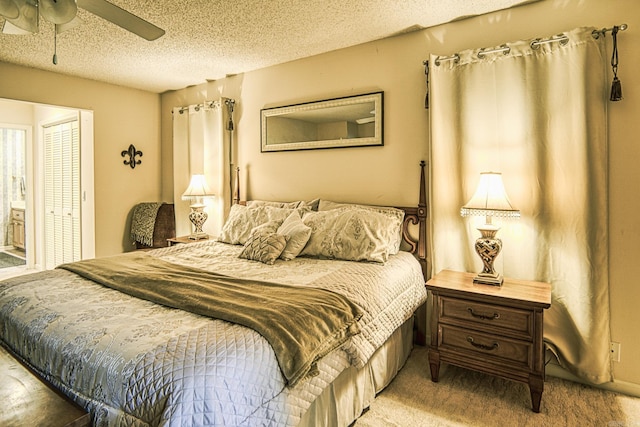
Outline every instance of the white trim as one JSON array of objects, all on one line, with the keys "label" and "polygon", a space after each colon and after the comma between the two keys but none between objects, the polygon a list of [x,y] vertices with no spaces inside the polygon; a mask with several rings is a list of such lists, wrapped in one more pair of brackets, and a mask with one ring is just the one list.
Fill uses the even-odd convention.
[{"label": "white trim", "polygon": [[615,381],[601,384],[593,384],[585,381],[567,371],[560,366],[554,363],[549,363],[546,367],[546,374],[555,377],[567,380],[597,388],[615,392],[635,397],[640,397],[640,385],[624,381],[614,380]]}]

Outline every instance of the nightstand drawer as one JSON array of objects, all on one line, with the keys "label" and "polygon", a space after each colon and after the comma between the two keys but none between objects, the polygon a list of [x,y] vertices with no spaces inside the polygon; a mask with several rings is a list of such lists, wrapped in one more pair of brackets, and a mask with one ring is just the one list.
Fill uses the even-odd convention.
[{"label": "nightstand drawer", "polygon": [[440,327],[440,340],[439,347],[442,351],[446,351],[447,349],[463,351],[471,356],[492,362],[505,362],[532,369],[533,365],[533,343],[501,337],[476,331],[456,327],[442,324]]},{"label": "nightstand drawer", "polygon": [[490,305],[461,299],[446,297],[441,297],[440,311],[439,315],[440,321],[475,328],[479,326],[490,329],[495,332],[501,333],[510,332],[517,338],[532,339],[534,321],[532,312],[527,310],[521,310],[514,308],[497,305]]}]

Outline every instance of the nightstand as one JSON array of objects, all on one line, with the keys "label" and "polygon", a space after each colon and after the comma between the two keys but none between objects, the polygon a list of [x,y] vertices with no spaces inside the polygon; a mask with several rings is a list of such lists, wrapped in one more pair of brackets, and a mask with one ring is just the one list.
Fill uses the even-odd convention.
[{"label": "nightstand", "polygon": [[182,237],[178,237],[167,239],[168,245],[169,246],[173,246],[179,244],[186,244],[199,242],[204,241],[208,239],[208,237],[203,239],[203,238],[197,240],[193,239],[190,239],[189,236],[180,236]]},{"label": "nightstand", "polygon": [[438,382],[440,363],[442,362],[529,384],[533,412],[539,412],[544,383],[545,370],[543,336],[543,311],[551,305],[551,287],[548,283],[509,279],[505,278],[501,287],[473,283],[474,274],[443,270],[427,282],[426,286],[433,294],[433,309],[431,313],[431,342],[428,354],[432,381]]}]

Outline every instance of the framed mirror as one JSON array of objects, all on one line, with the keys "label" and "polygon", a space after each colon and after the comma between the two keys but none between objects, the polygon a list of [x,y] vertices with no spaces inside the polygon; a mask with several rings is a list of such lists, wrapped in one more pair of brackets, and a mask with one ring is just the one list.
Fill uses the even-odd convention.
[{"label": "framed mirror", "polygon": [[265,109],[261,109],[261,152],[267,152],[346,147],[383,146],[383,92],[373,93]]}]

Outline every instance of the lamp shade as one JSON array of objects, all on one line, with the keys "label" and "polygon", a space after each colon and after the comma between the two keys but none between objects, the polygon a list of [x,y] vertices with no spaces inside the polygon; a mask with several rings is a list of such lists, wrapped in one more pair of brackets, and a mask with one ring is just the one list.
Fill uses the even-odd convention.
[{"label": "lamp shade", "polygon": [[196,199],[200,197],[208,197],[214,195],[208,185],[206,181],[205,175],[199,174],[195,174],[197,175],[192,175],[190,183],[186,191],[182,195],[182,200],[191,200]]},{"label": "lamp shade", "polygon": [[461,209],[461,215],[464,216],[474,215],[492,217],[490,216],[503,217],[520,217],[520,211],[513,207],[507,196],[504,186],[501,173],[491,172],[484,172],[480,174],[480,180],[476,191],[472,197]]}]

